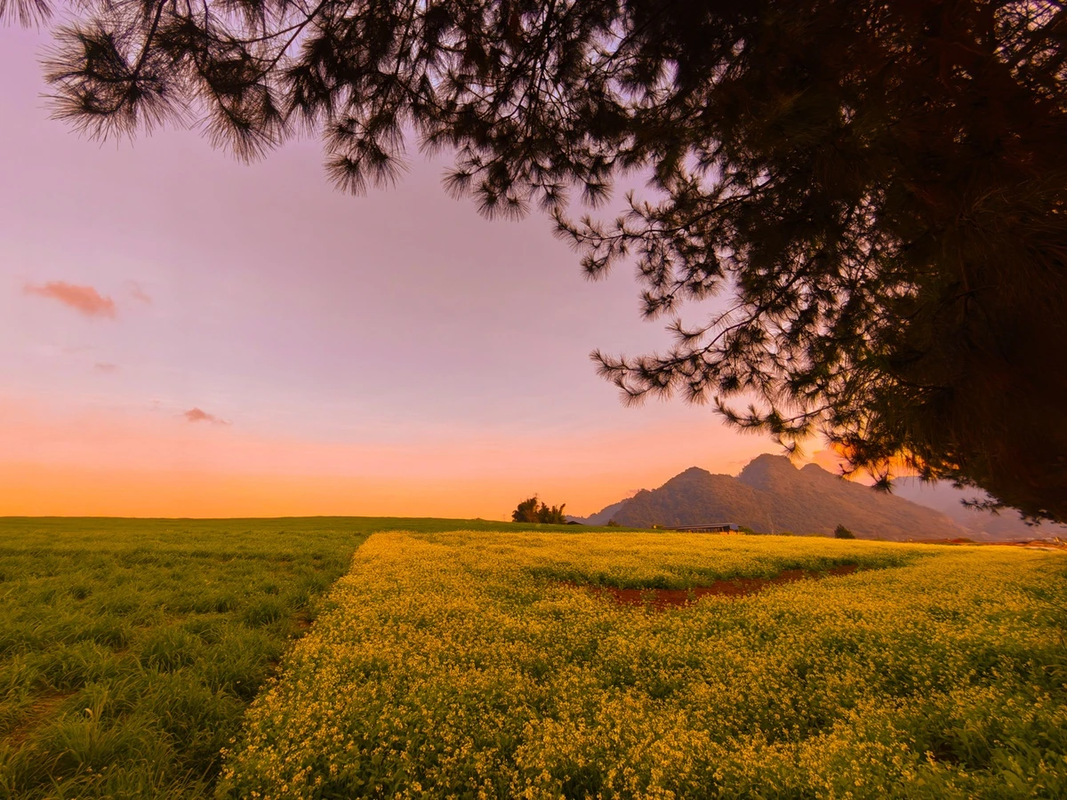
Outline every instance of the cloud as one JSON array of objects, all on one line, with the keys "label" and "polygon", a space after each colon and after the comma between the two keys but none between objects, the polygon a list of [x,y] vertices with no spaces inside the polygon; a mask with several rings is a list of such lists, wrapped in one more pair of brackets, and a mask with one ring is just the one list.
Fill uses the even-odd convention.
[{"label": "cloud", "polygon": [[231,423],[205,411],[197,407],[184,411],[182,415],[189,423],[206,422],[214,424],[229,425]]},{"label": "cloud", "polygon": [[63,281],[53,281],[40,285],[27,284],[24,288],[25,293],[54,299],[88,316],[115,318],[116,314],[116,307],[114,301],[109,297],[101,296],[96,289],[90,286],[82,286],[69,284]]},{"label": "cloud", "polygon": [[115,372],[118,368],[116,364],[104,362],[95,362],[95,369],[100,372],[109,373]]},{"label": "cloud", "polygon": [[127,282],[128,289],[130,296],[139,301],[148,304],[152,304],[152,299],[141,287],[137,282],[131,280]]}]

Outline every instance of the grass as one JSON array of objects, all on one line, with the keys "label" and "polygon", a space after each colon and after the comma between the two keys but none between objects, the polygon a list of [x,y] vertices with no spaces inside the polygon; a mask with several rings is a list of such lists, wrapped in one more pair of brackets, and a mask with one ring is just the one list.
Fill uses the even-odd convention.
[{"label": "grass", "polygon": [[218,773],[221,750],[236,733],[247,705],[276,670],[279,659],[323,609],[323,593],[348,569],[354,551],[372,531],[398,529],[434,531],[499,528],[501,523],[455,520],[375,518],[329,518],[217,520],[169,520],[0,518],[0,797],[209,797]]},{"label": "grass", "polygon": [[[253,702],[219,784],[219,796],[239,798],[453,797],[532,798],[811,797],[1007,798],[1067,796],[1067,655],[1063,637],[1067,599],[1067,561],[1058,553],[771,537],[711,537],[676,534],[515,535],[511,533],[387,534],[371,536],[329,595],[330,609],[285,658],[282,676]],[[713,578],[769,575],[786,568],[825,569],[846,562],[869,568],[850,575],[778,586],[745,598],[706,597],[690,607],[664,611],[623,606],[578,584],[687,588]]]}]

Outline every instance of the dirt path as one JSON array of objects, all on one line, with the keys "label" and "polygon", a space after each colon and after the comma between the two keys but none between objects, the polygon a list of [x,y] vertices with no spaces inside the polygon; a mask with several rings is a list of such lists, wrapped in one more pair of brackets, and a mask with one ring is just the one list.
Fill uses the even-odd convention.
[{"label": "dirt path", "polygon": [[840,576],[855,573],[858,569],[857,565],[841,565],[821,572],[800,569],[786,570],[771,578],[739,578],[716,581],[709,585],[693,587],[688,589],[622,588],[617,587],[564,583],[569,586],[588,590],[599,596],[606,596],[622,606],[648,606],[656,610],[689,605],[702,597],[710,595],[736,597],[755,594],[771,586],[809,579],[819,579],[831,576]]}]

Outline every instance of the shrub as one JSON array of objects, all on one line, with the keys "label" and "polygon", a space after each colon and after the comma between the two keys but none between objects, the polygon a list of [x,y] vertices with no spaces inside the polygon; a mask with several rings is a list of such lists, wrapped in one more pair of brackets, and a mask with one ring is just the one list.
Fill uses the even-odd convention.
[{"label": "shrub", "polygon": [[835,529],[834,534],[834,538],[841,539],[855,539],[856,537],[848,528],[840,524]]}]

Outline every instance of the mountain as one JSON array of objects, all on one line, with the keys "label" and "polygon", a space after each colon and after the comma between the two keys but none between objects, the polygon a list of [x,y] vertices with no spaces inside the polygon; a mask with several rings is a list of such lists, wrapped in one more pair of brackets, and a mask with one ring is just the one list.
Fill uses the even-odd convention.
[{"label": "mountain", "polygon": [[832,534],[837,525],[844,525],[860,537],[904,540],[951,538],[972,535],[944,514],[893,495],[883,494],[863,485],[849,482],[812,464],[798,470],[786,456],[762,455],[750,462],[737,477],[711,473],[693,466],[654,490],[645,490],[590,517],[588,521],[603,524],[610,518],[622,525],[634,527],[699,525],[730,522],[761,532],[773,533]]},{"label": "mountain", "polygon": [[587,518],[572,517],[567,518],[588,525],[606,525],[610,520],[614,519],[614,515],[628,501],[625,499],[614,504],[608,506]]},{"label": "mountain", "polygon": [[963,505],[962,501],[966,499],[988,499],[987,495],[976,489],[957,489],[950,482],[925,483],[913,478],[894,480],[894,494],[917,503],[940,511],[970,531],[967,535],[973,538],[983,537],[1001,540],[1008,539],[1027,539],[1056,537],[1067,538],[1067,526],[1045,523],[1034,526],[1026,524],[1018,512],[1008,509],[996,514]]}]

